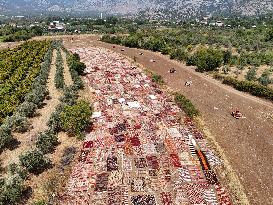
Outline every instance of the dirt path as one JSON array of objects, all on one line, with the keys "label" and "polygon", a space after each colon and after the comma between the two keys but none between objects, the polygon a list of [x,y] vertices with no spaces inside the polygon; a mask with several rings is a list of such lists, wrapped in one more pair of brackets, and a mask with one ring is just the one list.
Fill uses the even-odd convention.
[{"label": "dirt path", "polygon": [[12,150],[7,150],[2,153],[0,157],[1,163],[2,161],[2,166],[5,167],[10,164],[13,163],[17,163],[19,159],[18,156],[22,153],[35,147],[34,139],[37,134],[38,133],[43,131],[47,129],[47,122],[49,119],[51,114],[59,103],[60,92],[55,88],[54,82],[54,78],[56,70],[55,64],[56,58],[56,50],[54,50],[53,53],[53,57],[49,74],[48,83],[47,85],[51,99],[47,100],[45,100],[43,108],[37,110],[37,117],[32,118],[31,117],[30,122],[33,128],[29,131],[23,134],[15,133],[15,137],[20,143],[16,149]]},{"label": "dirt path", "polygon": [[[172,60],[167,59],[167,57],[160,54],[138,49],[131,49],[119,46],[113,47],[112,45],[96,41],[97,38],[93,36],[73,36],[73,43],[70,36],[64,38],[66,47],[86,47],[91,45],[102,46],[123,54],[131,58],[137,56],[137,62],[149,69],[162,75],[167,85],[176,90],[180,91],[187,97],[197,106],[201,113],[207,126],[223,150],[240,179],[245,189],[251,204],[259,204],[268,205],[273,204],[273,188],[272,183],[273,177],[272,173],[273,167],[273,138],[272,134],[273,124],[273,113],[272,104],[268,101],[251,96],[224,85],[202,74],[194,72],[191,68]],[[238,120],[234,119],[229,113],[237,108],[246,116],[246,119]],[[184,86],[185,81],[190,79],[193,81],[193,86],[189,87]],[[168,72],[173,66],[177,71],[174,75]],[[150,62],[151,59],[156,59],[154,63]],[[139,55],[140,51],[145,55]],[[121,51],[122,47],[126,51]]]},{"label": "dirt path", "polygon": [[74,83],[73,82],[69,69],[69,68],[67,64],[66,57],[66,53],[62,50],[61,52],[63,61],[64,71],[64,78],[65,84],[66,86],[70,86]]}]

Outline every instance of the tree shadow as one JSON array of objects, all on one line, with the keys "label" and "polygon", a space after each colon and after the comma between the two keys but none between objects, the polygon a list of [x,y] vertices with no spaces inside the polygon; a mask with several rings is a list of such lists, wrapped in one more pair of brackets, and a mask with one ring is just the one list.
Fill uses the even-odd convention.
[{"label": "tree shadow", "polygon": [[8,147],[7,148],[11,151],[17,149],[21,143],[21,142],[14,138],[13,138],[11,142],[10,142]]},{"label": "tree shadow", "polygon": [[85,133],[87,133],[88,134],[92,132],[94,128],[94,124],[91,122],[85,129]]},{"label": "tree shadow", "polygon": [[44,108],[47,104],[48,103],[44,102],[39,106],[39,110],[40,109]]},{"label": "tree shadow", "polygon": [[23,192],[22,195],[21,204],[26,204],[31,197],[33,192],[33,189],[29,186],[27,187],[26,188]]}]

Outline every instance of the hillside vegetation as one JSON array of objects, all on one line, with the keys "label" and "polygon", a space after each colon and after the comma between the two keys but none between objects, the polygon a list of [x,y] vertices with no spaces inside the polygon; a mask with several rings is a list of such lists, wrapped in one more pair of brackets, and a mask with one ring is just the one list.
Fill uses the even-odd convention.
[{"label": "hillside vegetation", "polygon": [[[256,85],[251,87],[257,91],[251,93],[258,96],[262,96],[271,99],[270,91],[273,86],[273,77],[272,73],[273,69],[273,28],[261,25],[257,28],[227,28],[205,27],[202,26],[192,27],[185,25],[183,27],[156,29],[140,29],[127,35],[104,35],[101,40],[109,43],[118,44],[129,47],[141,48],[168,55],[173,59],[181,61],[190,66],[196,66],[196,71],[202,72],[215,73],[224,77],[229,77],[239,81],[249,81]],[[243,83],[248,88],[250,83]],[[248,92],[249,88],[240,89]],[[261,90],[268,90],[266,93]]]}]

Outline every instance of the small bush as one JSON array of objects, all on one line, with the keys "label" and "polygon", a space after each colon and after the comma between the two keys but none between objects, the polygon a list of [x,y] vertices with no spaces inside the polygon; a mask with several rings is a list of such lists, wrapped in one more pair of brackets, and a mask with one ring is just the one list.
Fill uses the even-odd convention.
[{"label": "small bush", "polygon": [[80,75],[82,75],[86,67],[86,65],[84,63],[80,62],[80,58],[79,58],[78,54],[72,54],[74,55],[69,55],[68,60],[68,64],[70,69],[73,70],[78,71],[76,72]]},{"label": "small bush", "polygon": [[162,76],[157,74],[152,74],[152,81],[161,85],[164,84],[164,81]]},{"label": "small bush", "polygon": [[172,59],[176,59],[180,61],[186,61],[188,59],[188,55],[186,50],[181,48],[179,49],[177,49],[171,52],[170,54],[170,58]]},{"label": "small bush", "polygon": [[0,130],[0,151],[1,151],[5,148],[10,145],[10,144],[13,140],[12,134],[12,130],[10,126],[6,124],[2,124],[4,125],[1,125]]},{"label": "small bush", "polygon": [[25,189],[24,182],[22,178],[17,175],[14,175],[3,181],[2,186],[0,186],[0,204],[8,205],[9,204],[17,204],[20,200],[22,196],[22,194]]},{"label": "small bush", "polygon": [[222,69],[224,73],[224,74],[228,74],[230,71],[231,70],[230,67],[229,67],[225,65]]},{"label": "small bush", "polygon": [[228,51],[224,51],[223,54],[223,64],[226,65],[230,63],[231,61],[232,55],[231,51],[227,50]]},{"label": "small bush", "polygon": [[72,87],[67,87],[64,89],[64,93],[62,99],[61,97],[61,102],[62,102],[68,105],[72,105],[76,103],[76,93],[75,89],[71,86]]},{"label": "small bush", "polygon": [[49,93],[46,87],[46,85],[39,84],[41,85],[38,85],[29,93],[25,96],[25,101],[34,103],[34,104],[38,106],[38,107],[42,105],[42,101],[43,102],[45,98]]},{"label": "small bush", "polygon": [[44,157],[42,152],[41,152],[37,150],[32,150],[34,151],[29,151],[19,156],[19,159],[22,165],[23,166],[30,172],[36,174],[38,174],[42,172],[51,164],[50,160]]},{"label": "small bush", "polygon": [[18,113],[16,113],[10,118],[12,123],[13,127],[12,127],[15,132],[18,132],[23,133],[27,131],[28,131],[30,125],[27,118],[23,116],[22,116]]},{"label": "small bush", "polygon": [[267,71],[264,71],[260,78],[258,79],[259,83],[265,86],[266,86],[272,83],[273,81],[273,80],[270,79],[271,72],[269,70],[265,70]]},{"label": "small bush", "polygon": [[47,202],[44,200],[40,200],[35,202],[31,205],[47,205]]},{"label": "small bush", "polygon": [[217,76],[213,76],[216,78],[223,81],[223,83],[231,86],[240,91],[247,92],[255,96],[262,97],[270,100],[273,101],[273,90],[265,86],[258,84],[254,82],[248,81],[241,81],[231,77],[228,77],[222,76],[218,74]]},{"label": "small bush", "polygon": [[64,88],[65,83],[64,82],[64,76],[63,72],[64,72],[63,62],[62,58],[61,51],[59,48],[57,52],[56,63],[56,72],[54,81],[56,88],[60,89]]},{"label": "small bush", "polygon": [[61,104],[57,106],[55,110],[51,115],[49,121],[48,119],[47,126],[49,127],[50,131],[56,134],[57,133],[61,130],[60,118],[60,114],[63,110],[63,104]]},{"label": "small bush", "polygon": [[23,180],[27,179],[28,174],[26,169],[18,165],[18,164],[13,163],[9,165],[8,169],[9,173],[13,174],[11,175],[16,175],[20,176]]},{"label": "small bush", "polygon": [[256,74],[257,68],[255,67],[251,67],[253,68],[249,69],[245,77],[246,79],[246,80],[250,81],[254,81],[258,78],[256,78],[257,72]]},{"label": "small bush", "polygon": [[37,139],[36,144],[37,149],[38,149],[44,154],[52,152],[58,144],[58,139],[56,135],[51,131],[46,131],[44,132],[39,134]]},{"label": "small bush", "polygon": [[25,102],[21,104],[17,109],[17,114],[18,112],[21,116],[26,117],[33,117],[34,114],[36,109],[37,109],[37,105],[31,102]]},{"label": "small bush", "polygon": [[66,105],[60,115],[61,125],[62,129],[75,136],[80,137],[81,137],[81,133],[84,128],[89,124],[91,115],[92,115],[92,110],[88,102],[82,100],[72,106]]},{"label": "small bush", "polygon": [[199,115],[199,111],[195,108],[191,101],[181,94],[176,93],[175,96],[175,101],[178,106],[179,107],[190,117],[192,118]]}]

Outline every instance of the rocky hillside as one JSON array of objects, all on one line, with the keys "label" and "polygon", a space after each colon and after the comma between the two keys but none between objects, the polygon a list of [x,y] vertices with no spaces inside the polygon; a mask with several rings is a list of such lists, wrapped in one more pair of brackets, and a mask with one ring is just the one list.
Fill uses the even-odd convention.
[{"label": "rocky hillside", "polygon": [[89,12],[102,12],[106,14],[137,14],[140,12],[145,16],[161,18],[177,18],[190,17],[205,13],[224,13],[229,14],[234,13],[242,15],[255,15],[273,11],[273,4],[272,0],[185,0],[181,1],[173,0],[65,0],[61,1],[55,0],[0,0],[0,11],[19,14],[22,13],[27,13],[40,12],[38,13],[55,12],[84,13]]}]

